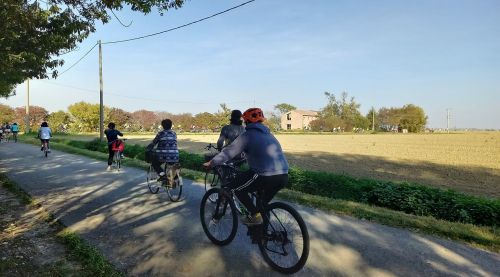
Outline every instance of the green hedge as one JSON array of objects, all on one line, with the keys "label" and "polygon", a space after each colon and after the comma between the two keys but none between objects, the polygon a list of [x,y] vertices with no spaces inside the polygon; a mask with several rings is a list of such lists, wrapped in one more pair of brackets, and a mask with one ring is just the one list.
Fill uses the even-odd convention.
[{"label": "green hedge", "polygon": [[[410,214],[432,216],[439,219],[491,226],[500,226],[500,199],[489,199],[467,195],[451,190],[445,190],[416,184],[398,183],[368,179],[359,179],[347,176],[323,172],[308,171],[293,166],[289,172],[289,188],[293,190],[320,196],[366,203],[405,212]],[[62,143],[76,147],[107,153],[107,142],[101,142],[97,139],[89,142],[60,139],[52,139],[56,142]],[[184,168],[196,170],[203,170],[204,155],[190,153],[180,150],[180,162]],[[144,160],[145,147],[140,145],[134,145],[126,144],[124,154],[128,157]]]}]

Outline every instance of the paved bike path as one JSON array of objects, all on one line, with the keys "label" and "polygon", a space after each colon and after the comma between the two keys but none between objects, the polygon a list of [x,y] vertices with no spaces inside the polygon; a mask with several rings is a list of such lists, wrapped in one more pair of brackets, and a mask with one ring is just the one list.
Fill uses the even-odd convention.
[{"label": "paved bike path", "polygon": [[[105,172],[106,163],[80,156],[54,151],[45,159],[38,147],[19,143],[1,143],[0,148],[0,171],[5,173],[41,203],[67,226],[97,248],[120,270],[131,276],[280,276],[269,268],[262,258],[257,246],[251,245],[244,226],[240,225],[237,237],[230,245],[223,247],[214,246],[204,235],[199,218],[199,204],[204,192],[203,185],[185,180],[183,202],[171,203],[166,194],[150,194],[145,183],[145,172],[139,169],[126,167],[120,172]],[[295,205],[305,220],[311,237],[311,250],[307,264],[296,276],[500,276],[500,255],[476,249],[450,241],[417,234],[407,231]]]}]

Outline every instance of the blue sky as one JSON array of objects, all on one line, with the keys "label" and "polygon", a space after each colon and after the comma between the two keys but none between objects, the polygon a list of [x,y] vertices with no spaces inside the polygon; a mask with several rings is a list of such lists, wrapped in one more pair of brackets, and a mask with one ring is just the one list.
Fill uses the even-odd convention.
[{"label": "blue sky", "polygon": [[[256,105],[270,111],[273,105],[284,102],[292,104],[299,108],[319,110],[325,105],[324,91],[339,93],[345,90],[359,101],[363,114],[371,108],[398,106],[410,103],[423,107],[429,117],[428,127],[446,127],[446,108],[452,109],[452,127],[500,128],[500,1],[454,1],[450,0],[408,1],[310,1],[258,0],[236,10],[197,24],[158,36],[121,44],[103,45],[104,105],[122,108],[129,111],[144,109],[177,113],[188,112],[217,111],[220,103],[228,103],[229,107],[243,109]],[[154,12],[146,16],[125,10],[116,14],[126,23],[134,20],[129,28],[122,27],[115,19],[103,26],[97,26],[98,31],[81,44],[79,51],[65,55],[66,63],[62,71],[81,57],[97,40],[108,41],[123,39],[160,31],[198,19],[244,2],[224,0],[210,1],[190,0],[181,9],[171,11],[162,16]],[[97,48],[75,67],[55,80],[32,80],[31,85],[31,104],[46,107],[49,111],[64,110],[70,104],[78,101],[99,102],[98,53]],[[1,102],[13,106],[25,106],[26,88],[24,84],[17,87],[17,95]]]}]

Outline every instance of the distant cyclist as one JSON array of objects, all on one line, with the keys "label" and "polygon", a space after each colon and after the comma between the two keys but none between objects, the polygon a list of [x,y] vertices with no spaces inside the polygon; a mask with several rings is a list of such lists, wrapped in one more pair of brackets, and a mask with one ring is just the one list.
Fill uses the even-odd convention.
[{"label": "distant cyclist", "polygon": [[111,170],[112,168],[111,166],[113,162],[114,152],[112,146],[113,142],[118,140],[118,136],[123,136],[123,134],[119,131],[115,129],[116,125],[112,122],[111,121],[108,125],[108,130],[107,128],[104,132],[106,136],[108,143],[108,163],[107,170]]},{"label": "distant cyclist", "polygon": [[240,135],[245,132],[245,127],[242,126],[243,121],[241,120],[242,114],[240,110],[233,110],[231,113],[230,124],[223,127],[220,134],[219,138],[217,142],[217,147],[220,151],[224,147],[230,144]]},{"label": "distant cyclist", "polygon": [[277,139],[271,134],[269,129],[261,123],[265,120],[262,110],[258,108],[251,108],[244,112],[243,116],[246,126],[246,132],[242,134],[226,147],[210,161],[203,164],[206,167],[211,167],[219,165],[232,159],[243,152],[245,153],[250,170],[239,175],[230,185],[238,198],[250,212],[249,216],[242,219],[243,223],[249,225],[257,225],[262,223],[262,217],[260,213],[250,197],[248,193],[263,190],[264,194],[262,200],[265,204],[271,201],[275,194],[288,183],[288,162]]},{"label": "distant cyclist", "polygon": [[19,127],[17,123],[15,121],[11,126],[11,131],[13,135],[15,142],[17,142],[17,136],[19,131]]},{"label": "distant cyclist", "polygon": [[155,155],[153,155],[152,160],[152,166],[159,176],[159,180],[165,180],[165,170],[160,166],[164,163],[168,163],[171,164],[179,162],[179,154],[177,144],[177,136],[175,132],[171,129],[172,125],[172,121],[169,119],[165,119],[161,121],[161,123],[163,130],[159,132],[153,140],[147,147],[147,151],[153,151]]},{"label": "distant cyclist", "polygon": [[50,152],[50,146],[49,141],[52,136],[52,133],[50,128],[49,127],[47,122],[43,122],[41,125],[41,126],[38,131],[38,138],[40,139],[41,143],[41,151],[45,150],[44,149],[44,143],[48,144],[47,145],[47,151]]}]

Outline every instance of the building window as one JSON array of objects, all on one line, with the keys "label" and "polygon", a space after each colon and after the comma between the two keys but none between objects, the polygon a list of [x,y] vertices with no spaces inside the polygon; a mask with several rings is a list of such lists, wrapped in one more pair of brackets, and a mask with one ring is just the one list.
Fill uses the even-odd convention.
[{"label": "building window", "polygon": [[291,130],[291,124],[287,124],[287,130]]},{"label": "building window", "polygon": [[289,112],[287,115],[287,120],[291,120],[291,115]]}]

